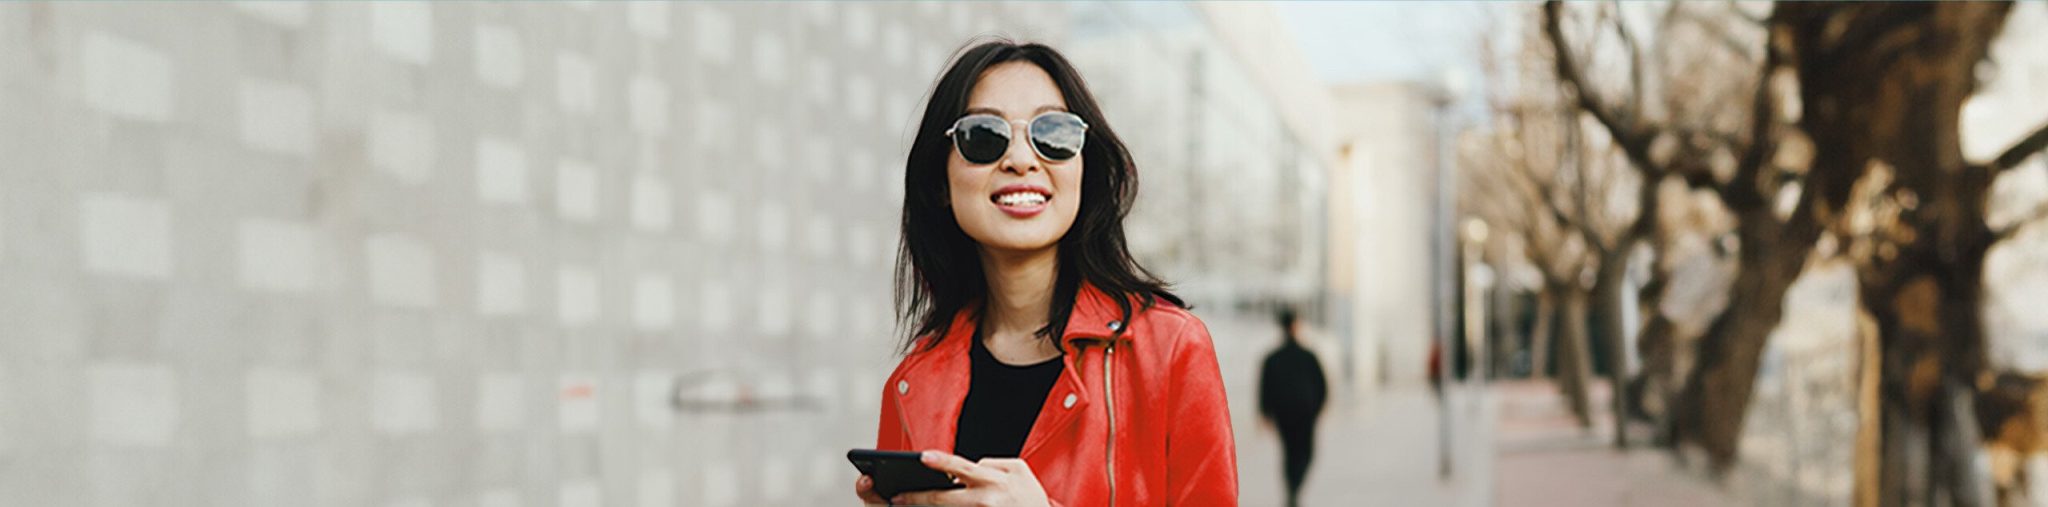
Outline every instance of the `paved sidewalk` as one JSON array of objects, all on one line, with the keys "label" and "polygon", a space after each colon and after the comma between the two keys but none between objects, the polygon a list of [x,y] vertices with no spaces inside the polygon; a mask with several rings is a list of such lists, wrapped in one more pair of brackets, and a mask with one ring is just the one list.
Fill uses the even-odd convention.
[{"label": "paved sidewalk", "polygon": [[[1609,444],[1611,432],[1605,412],[1596,415],[1593,429],[1581,429],[1566,412],[1553,383],[1521,380],[1481,385],[1454,386],[1450,391],[1454,430],[1454,474],[1440,479],[1439,408],[1429,389],[1421,383],[1387,386],[1371,393],[1336,389],[1319,430],[1316,454],[1303,490],[1304,506],[1531,506],[1535,507],[1690,506],[1740,505],[1735,496],[1696,474],[1679,468],[1665,451],[1646,447],[1618,453]],[[1231,397],[1233,423],[1238,444],[1240,504],[1250,507],[1281,505],[1284,501],[1278,435],[1260,425],[1256,413],[1257,363],[1278,338],[1267,322],[1255,319],[1209,318],[1208,323],[1218,340],[1219,359]],[[1597,384],[1593,402],[1596,412],[1606,408],[1605,384]]]},{"label": "paved sidewalk", "polygon": [[[1439,479],[1438,407],[1427,388],[1393,388],[1347,402],[1338,400],[1322,423],[1316,457],[1303,491],[1303,506],[1525,506],[1536,507],[1701,506],[1740,505],[1735,496],[1698,475],[1682,469],[1662,450],[1644,447],[1620,453],[1611,447],[1609,427],[1601,423],[1590,430],[1579,428],[1556,398],[1555,388],[1546,383],[1519,382],[1453,389],[1455,468],[1451,478]],[[1283,497],[1277,436],[1251,419],[1238,422],[1241,501],[1246,506],[1281,505]]]},{"label": "paved sidewalk", "polygon": [[[1358,392],[1336,384],[1318,430],[1316,453],[1303,489],[1303,506],[1489,506],[1491,484],[1492,444],[1488,435],[1493,417],[1491,393],[1478,387],[1452,389],[1458,434],[1455,474],[1448,480],[1439,480],[1438,405],[1425,384],[1385,387],[1373,392]],[[1279,342],[1278,331],[1267,317],[1210,315],[1203,317],[1217,340],[1219,358],[1229,393],[1239,461],[1240,503],[1248,507],[1277,506],[1285,502],[1278,436],[1273,430],[1261,427],[1257,413],[1257,371],[1265,354]],[[1326,363],[1324,368],[1341,368],[1338,364]]]},{"label": "paved sidewalk", "polygon": [[[1497,434],[1497,505],[1543,507],[1670,506],[1674,507],[1740,505],[1735,497],[1701,476],[1680,468],[1665,450],[1638,447],[1624,452],[1611,447],[1611,421],[1604,411],[1596,413],[1594,429],[1581,429],[1565,409],[1554,386],[1547,382],[1520,381],[1497,384],[1492,388],[1500,400]],[[1593,406],[1606,407],[1604,388],[1596,391]]]},{"label": "paved sidewalk", "polygon": [[[1440,479],[1439,425],[1437,404],[1427,388],[1415,386],[1384,390],[1363,400],[1336,400],[1319,429],[1316,455],[1303,489],[1303,506],[1489,506],[1492,477],[1491,443],[1488,434],[1492,409],[1490,393],[1478,388],[1452,390],[1455,420],[1453,476]],[[1252,422],[1239,425],[1241,503],[1247,506],[1281,505],[1285,499],[1277,434]]]}]

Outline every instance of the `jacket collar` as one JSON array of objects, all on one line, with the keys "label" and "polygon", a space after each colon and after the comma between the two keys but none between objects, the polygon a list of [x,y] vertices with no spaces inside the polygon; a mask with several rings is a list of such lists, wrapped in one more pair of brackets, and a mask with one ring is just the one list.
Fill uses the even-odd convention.
[{"label": "jacket collar", "polygon": [[[908,360],[918,361],[918,386],[905,388],[898,398],[913,448],[952,450],[957,431],[956,423],[968,388],[971,365],[967,349],[974,338],[977,323],[972,308],[957,313],[937,344]],[[1023,450],[1028,456],[1048,438],[1070,424],[1076,414],[1087,410],[1094,398],[1086,389],[1076,362],[1079,350],[1075,342],[1103,342],[1129,339],[1128,324],[1112,298],[1085,281],[1078,291],[1066,330],[1061,338],[1067,352],[1062,360],[1067,362],[1060,383],[1050,392]],[[1066,395],[1075,395],[1077,404],[1070,407],[1063,403]],[[1138,303],[1133,300],[1132,307],[1136,313]],[[953,379],[935,383],[932,379]]]},{"label": "jacket collar", "polygon": [[[1096,340],[1105,341],[1129,339],[1133,335],[1126,332],[1130,324],[1113,297],[1088,282],[1083,282],[1077,291],[1074,304],[1061,339],[1062,345],[1069,345],[1078,340]],[[1140,301],[1130,298],[1129,305],[1133,314],[1140,310]]]},{"label": "jacket collar", "polygon": [[[1130,324],[1113,297],[1101,290],[1092,283],[1083,281],[1077,291],[1067,324],[1060,340],[1062,345],[1071,346],[1074,342],[1087,340],[1098,341],[1127,340],[1136,335],[1126,332]],[[975,317],[977,304],[971,304],[956,313],[934,349],[946,348],[948,343],[965,343],[973,338],[977,322]],[[1135,314],[1140,310],[1142,301],[1132,296],[1129,300],[1130,311]]]}]

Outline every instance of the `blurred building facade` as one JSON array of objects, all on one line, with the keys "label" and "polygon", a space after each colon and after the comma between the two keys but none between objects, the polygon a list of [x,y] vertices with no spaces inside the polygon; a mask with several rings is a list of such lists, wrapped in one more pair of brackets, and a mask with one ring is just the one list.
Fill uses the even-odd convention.
[{"label": "blurred building facade", "polygon": [[[1324,245],[1322,171],[1332,158],[1326,131],[1296,116],[1323,110],[1314,106],[1325,91],[1309,72],[1270,6],[1203,4],[1075,4],[1066,50],[1087,78],[1140,165],[1140,197],[1127,226],[1134,255],[1176,283],[1176,290],[1197,306],[1239,311],[1282,302],[1312,308],[1323,298]],[[1272,59],[1292,56],[1296,65],[1275,65]]]},{"label": "blurred building facade", "polygon": [[1363,389],[1385,382],[1418,382],[1425,379],[1430,342],[1436,338],[1437,249],[1435,232],[1440,224],[1439,160],[1442,142],[1438,121],[1447,97],[1442,90],[1426,84],[1393,82],[1338,86],[1333,92],[1340,155],[1328,178],[1330,197],[1329,211],[1330,287],[1348,321],[1342,326],[1354,347],[1348,352],[1356,383]]},{"label": "blurred building facade", "polygon": [[263,3],[177,5],[16,4],[0,13],[0,309],[0,505],[806,505],[849,500],[845,449],[872,443],[878,392],[898,350],[889,297],[903,158],[922,99],[951,52],[978,33],[1056,42],[1080,64],[1143,168],[1143,198],[1128,227],[1139,257],[1184,288],[1206,316],[1265,300],[1314,301],[1323,293],[1323,174],[1331,157],[1279,85],[1258,79],[1243,47],[1277,24],[1218,30],[1230,20],[1185,4],[731,3],[310,4]]},{"label": "blurred building facade", "polygon": [[[1074,5],[1064,49],[1083,72],[1140,166],[1140,197],[1126,225],[1132,251],[1149,268],[1164,276],[1211,326],[1227,379],[1238,394],[1256,374],[1256,360],[1280,340],[1269,311],[1278,303],[1300,308],[1313,328],[1343,318],[1322,311],[1327,299],[1324,168],[1334,159],[1328,130],[1314,127],[1326,89],[1309,72],[1269,5],[1101,2]],[[1235,318],[1249,325],[1219,325],[1221,318]],[[1239,404],[1257,401],[1240,393]]]}]

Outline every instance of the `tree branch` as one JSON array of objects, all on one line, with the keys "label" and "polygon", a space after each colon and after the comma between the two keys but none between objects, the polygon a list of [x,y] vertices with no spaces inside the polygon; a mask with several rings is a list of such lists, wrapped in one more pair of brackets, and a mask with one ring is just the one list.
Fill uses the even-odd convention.
[{"label": "tree branch", "polygon": [[1661,180],[1646,177],[1638,190],[1638,214],[1625,233],[1624,239],[1618,242],[1624,249],[1638,239],[1649,236],[1655,232],[1658,224],[1658,217],[1656,212],[1659,207],[1659,188]]},{"label": "tree branch", "polygon": [[1610,0],[1609,4],[1614,11],[1614,15],[1611,19],[1611,24],[1627,51],[1630,64],[1629,69],[1632,89],[1629,94],[1630,109],[1624,112],[1632,123],[1640,124],[1644,109],[1643,104],[1645,89],[1640,47],[1635,37],[1628,29],[1626,23],[1626,14],[1622,8],[1620,0]]},{"label": "tree branch", "polygon": [[1769,22],[1768,17],[1755,17],[1744,11],[1739,3],[1734,0],[1727,0],[1725,3],[1726,8],[1738,18],[1759,26],[1767,26]]},{"label": "tree branch", "polygon": [[2032,133],[2005,150],[1988,165],[1988,174],[1995,175],[2003,171],[2017,166],[2041,151],[2048,148],[2048,123],[2044,123]]},{"label": "tree branch", "polygon": [[1591,155],[1576,115],[1562,115],[1566,152],[1572,158],[1567,166],[1571,168],[1575,185],[1572,191],[1573,204],[1579,219],[1570,223],[1597,257],[1604,258],[1611,246],[1599,229],[1599,225],[1605,221],[1601,219],[1602,207],[1594,204],[1591,197],[1596,189],[1607,190],[1606,172],[1597,170],[1593,158],[1599,155]]},{"label": "tree branch", "polygon": [[1562,5],[1558,0],[1550,0],[1544,4],[1545,30],[1554,49],[1556,70],[1559,78],[1573,93],[1581,109],[1590,114],[1609,131],[1610,136],[1639,170],[1649,174],[1661,174],[1665,168],[1654,162],[1650,154],[1650,146],[1657,134],[1641,124],[1639,117],[1623,118],[1596,96],[1584,77],[1582,67],[1574,58],[1561,27]]},{"label": "tree branch", "polygon": [[2004,227],[1994,232],[1991,241],[1994,244],[2001,242],[2013,236],[2030,225],[2048,218],[2048,202],[2035,207],[2027,216],[2019,218],[2008,224]]},{"label": "tree branch", "polygon": [[1576,222],[1563,212],[1562,206],[1556,202],[1555,189],[1550,182],[1538,177],[1533,171],[1527,169],[1531,166],[1525,162],[1524,170],[1510,171],[1522,177],[1524,187],[1529,199],[1548,213],[1555,226],[1562,229],[1571,227]]},{"label": "tree branch", "polygon": [[[1755,59],[1748,42],[1743,40],[1725,26],[1697,13],[1680,8],[1684,3],[1674,3],[1670,10],[1672,19],[1681,19],[1698,27],[1708,35],[1711,40],[1721,47],[1747,61],[1753,62]],[[1737,8],[1731,8],[1732,15],[1740,18],[1745,22],[1755,23],[1758,27],[1762,27],[1762,20],[1750,18]]]},{"label": "tree branch", "polygon": [[1751,107],[1750,136],[1733,176],[1720,193],[1725,204],[1735,210],[1748,209],[1754,206],[1768,206],[1770,200],[1759,187],[1763,166],[1774,155],[1777,145],[1772,130],[1775,120],[1776,104],[1771,81],[1782,59],[1776,46],[1780,37],[1778,30],[1767,28],[1764,62],[1759,69]]},{"label": "tree branch", "polygon": [[[1494,185],[1488,185],[1507,195],[1499,196],[1503,202],[1522,203],[1507,205],[1514,210],[1502,213],[1501,219],[1523,231],[1532,249],[1532,257],[1536,245],[1542,242],[1538,231],[1542,226],[1539,221],[1549,218],[1552,226],[1560,229],[1567,228],[1570,221],[1558,204],[1553,201],[1555,193],[1552,181],[1537,175],[1537,164],[1531,152],[1534,141],[1528,138],[1530,134],[1526,118],[1530,114],[1527,108],[1520,105],[1503,104],[1496,107],[1498,114],[1510,121],[1493,138],[1494,152],[1502,154],[1503,159],[1498,162],[1502,172]],[[1511,150],[1510,144],[1520,147]],[[1540,212],[1531,213],[1532,209]]]}]

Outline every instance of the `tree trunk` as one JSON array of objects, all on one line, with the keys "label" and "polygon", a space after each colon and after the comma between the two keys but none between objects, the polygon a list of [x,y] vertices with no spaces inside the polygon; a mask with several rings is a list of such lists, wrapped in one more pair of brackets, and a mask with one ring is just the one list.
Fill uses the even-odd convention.
[{"label": "tree trunk", "polygon": [[1564,300],[1559,316],[1562,320],[1558,345],[1558,382],[1569,408],[1582,427],[1591,428],[1591,418],[1588,389],[1592,376],[1592,362],[1587,328],[1588,316],[1587,291],[1575,287],[1563,286],[1556,289]]},{"label": "tree trunk", "polygon": [[1517,327],[1521,313],[1525,309],[1518,293],[1507,288],[1507,284],[1497,281],[1490,293],[1494,304],[1489,314],[1490,337],[1493,345],[1488,357],[1493,378],[1505,378],[1512,375],[1514,360],[1528,351],[1528,344],[1523,340],[1525,336]]},{"label": "tree trunk", "polygon": [[1637,353],[1644,363],[1632,382],[1630,406],[1655,429],[1652,445],[1665,446],[1675,445],[1669,427],[1682,376],[1680,356],[1681,352],[1677,325],[1663,310],[1663,303],[1670,286],[1676,262],[1668,256],[1673,254],[1672,238],[1662,233],[1648,236],[1650,251],[1656,254],[1650,263],[1649,273],[1637,300],[1638,310],[1642,317],[1643,326],[1637,338]]},{"label": "tree trunk", "polygon": [[1674,404],[1670,432],[1678,442],[1694,444],[1704,450],[1714,469],[1720,473],[1733,463],[1766,339],[1781,320],[1783,296],[1802,268],[1821,229],[1809,220],[1793,220],[1781,224],[1769,208],[1760,206],[1738,211],[1737,232],[1739,239],[1737,273],[1730,290],[1728,307],[1711,322],[1699,341],[1695,366]]},{"label": "tree trunk", "polygon": [[1550,376],[1549,365],[1557,308],[1556,299],[1558,294],[1548,283],[1536,295],[1535,318],[1530,331],[1530,379],[1544,379]]},{"label": "tree trunk", "polygon": [[[1887,491],[1881,497],[1886,505],[1989,505],[1989,472],[1977,458],[1986,430],[1976,417],[1977,387],[1980,379],[1987,376],[1983,325],[1981,319],[1983,255],[1990,241],[1980,222],[1938,219],[1909,224],[1917,238],[1947,237],[1940,245],[1926,240],[1892,260],[1867,259],[1859,266],[1860,304],[1876,324],[1881,352],[1879,363],[1879,404],[1884,414],[1878,483]],[[1928,204],[1929,215],[1953,215],[1956,207],[1982,206],[1981,193],[1977,199],[1959,195]],[[1968,178],[1943,178],[1944,186],[1973,186]]]},{"label": "tree trunk", "polygon": [[[1633,249],[1624,247],[1608,252],[1600,258],[1592,295],[1595,306],[1600,309],[1594,322],[1593,334],[1598,336],[1605,349],[1611,390],[1610,396],[1611,414],[1614,426],[1613,444],[1618,448],[1628,448],[1626,424],[1629,415],[1627,394],[1624,388],[1628,378],[1621,295],[1624,287],[1628,252]],[[1632,242],[1624,242],[1624,246],[1632,246]]]},{"label": "tree trunk", "polygon": [[[1631,405],[1639,416],[1653,423],[1653,427],[1663,428],[1671,412],[1670,404],[1677,393],[1675,388],[1676,374],[1676,340],[1674,323],[1667,317],[1660,314],[1652,314],[1645,318],[1645,323],[1637,339],[1638,353],[1644,360],[1643,366],[1633,380],[1635,386]],[[1660,430],[1654,439],[1654,445],[1667,445],[1669,435]]]},{"label": "tree trunk", "polygon": [[[1670,434],[1666,431],[1672,400],[1676,396],[1677,366],[1677,348],[1674,323],[1660,310],[1670,274],[1659,261],[1653,268],[1638,301],[1639,311],[1644,317],[1644,325],[1637,339],[1637,349],[1644,362],[1632,385],[1632,405],[1659,430],[1653,438],[1655,445],[1670,445]],[[1665,248],[1659,247],[1656,251],[1663,252]]]},{"label": "tree trunk", "polygon": [[[1842,220],[1854,184],[1874,167],[1891,167],[1899,174],[1900,186],[1883,189],[1905,210],[1899,220],[1911,228],[1881,241],[1903,241],[1858,262],[1864,307],[1876,322],[1883,351],[1880,399],[1885,406],[1882,478],[1888,501],[1981,500],[1966,430],[1969,413],[1928,401],[1952,385],[1973,386],[1982,368],[1982,331],[1978,318],[1984,238],[1982,199],[1989,177],[1972,173],[1959,152],[1960,103],[1973,91],[1974,73],[2011,4],[1977,3],[1876,4],[1781,3],[1772,16],[1772,29],[1787,36],[1785,49],[1800,81],[1800,125],[1815,147],[1797,208],[1781,223],[1765,201],[1731,200],[1740,241],[1739,268],[1727,311],[1715,319],[1701,343],[1699,365],[1684,392],[1674,427],[1680,437],[1699,443],[1722,471],[1733,460],[1764,341],[1781,318],[1783,293],[1799,272],[1823,224]],[[1942,470],[1942,487],[1919,487],[1912,482],[1936,479],[1934,470]]]},{"label": "tree trunk", "polygon": [[1884,415],[1878,481],[1885,492],[1879,496],[1885,506],[1988,505],[1984,490],[1990,483],[1975,458],[1980,444],[1980,430],[1974,416],[1974,371],[1981,371],[1981,351],[1975,359],[1957,349],[1977,348],[1966,343],[1981,343],[1981,330],[1974,317],[1955,321],[1943,317],[1957,307],[1978,308],[1974,297],[1947,299],[1955,286],[1977,287],[1980,278],[1959,278],[1929,273],[1918,275],[1903,283],[1867,282],[1862,304],[1878,324],[1880,348],[1879,404]]},{"label": "tree trunk", "polygon": [[1949,195],[1922,208],[1932,213],[1909,213],[1901,219],[1931,216],[1936,218],[1906,222],[1912,237],[1947,239],[1904,246],[1909,250],[1890,260],[1875,257],[1859,262],[1860,304],[1876,324],[1881,352],[1879,363],[1879,404],[1886,416],[1879,456],[1883,464],[1877,481],[1887,490],[1882,498],[1887,505],[1989,505],[1989,472],[1978,458],[1988,421],[1978,422],[1976,405],[1980,380],[1988,377],[1982,316],[1983,257],[1991,238],[1979,221],[1938,218],[1964,216],[1975,207],[1981,216],[1982,192],[1989,189],[1966,177],[1944,177],[1939,185],[1951,189],[1976,189],[1967,195]]},{"label": "tree trunk", "polygon": [[1878,400],[1882,408],[1879,480],[1881,502],[1891,505],[1986,505],[1990,500],[1988,474],[1980,459],[1982,428],[1975,413],[1977,387],[1986,376],[1982,303],[1983,258],[1993,240],[1983,221],[1991,176],[1966,162],[1960,148],[1960,108],[1975,90],[1977,64],[1983,60],[2011,5],[2000,3],[1944,3],[1936,4],[1787,4],[1780,11],[1803,58],[1799,65],[1804,126],[1816,145],[1814,174],[1874,176],[1868,192],[1856,192],[1873,215],[1887,209],[1857,240],[1862,248],[1852,249],[1859,277],[1859,304],[1875,323],[1880,348]]},{"label": "tree trunk", "polygon": [[1853,481],[1852,504],[1856,507],[1878,507],[1882,498],[1879,491],[1882,453],[1882,406],[1879,395],[1881,354],[1878,333],[1874,322],[1866,311],[1857,314],[1856,334],[1858,355],[1856,404],[1858,416],[1858,427],[1853,454]]}]

